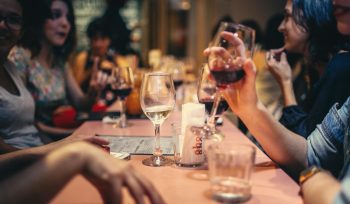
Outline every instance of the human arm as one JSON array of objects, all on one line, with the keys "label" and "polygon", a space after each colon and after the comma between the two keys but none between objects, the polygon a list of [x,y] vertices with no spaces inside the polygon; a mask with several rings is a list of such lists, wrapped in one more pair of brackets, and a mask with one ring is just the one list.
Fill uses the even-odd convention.
[{"label": "human arm", "polygon": [[107,75],[98,70],[98,63],[99,59],[95,57],[93,64],[92,72],[91,76],[90,85],[88,90],[86,94],[83,93],[77,82],[74,78],[72,71],[67,65],[65,68],[65,72],[66,84],[70,99],[71,99],[75,107],[79,109],[88,109],[95,103],[100,91],[103,89],[106,84],[107,80]]},{"label": "human arm", "polygon": [[75,131],[75,128],[63,128],[51,126],[45,124],[41,122],[36,122],[36,125],[40,131],[46,134],[50,134],[48,135],[53,136],[55,137],[51,139],[53,139],[58,140],[56,139],[61,139],[71,134]]},{"label": "human arm", "polygon": [[[0,199],[1,203],[21,203],[25,202],[32,203],[48,203],[56,193],[75,175],[81,174],[91,182],[99,191],[103,199],[107,203],[120,203],[121,199],[121,190],[123,186],[127,187],[130,193],[134,198],[137,203],[143,203],[144,196],[148,197],[152,203],[165,203],[152,184],[125,162],[111,157],[104,152],[85,143],[81,142],[63,146],[53,151],[45,156],[40,160],[14,176],[1,181],[0,185],[3,189],[0,193]],[[6,186],[11,186],[11,188],[6,188]],[[24,180],[27,182],[19,182]],[[40,196],[32,196],[34,195],[42,195]]]},{"label": "human arm", "polygon": [[[298,173],[306,167],[306,140],[283,127],[279,122],[275,120],[262,104],[257,97],[255,85],[256,71],[255,66],[251,60],[246,60],[242,67],[246,75],[242,79],[230,85],[224,90],[222,91],[224,96],[230,107],[235,113],[243,121],[250,131],[256,138],[270,157],[272,159],[279,164],[286,168],[294,174],[292,175],[298,175]],[[229,38],[224,38],[229,41],[236,40],[233,45],[241,43],[242,46],[244,42],[237,40],[239,38],[233,35]],[[219,53],[219,51],[213,54],[222,55],[226,55],[224,51],[221,48]],[[238,46],[237,52],[243,54],[241,46]],[[207,55],[211,54],[207,48],[203,54]]]},{"label": "human arm", "polygon": [[340,183],[330,174],[323,171],[320,171],[308,179],[301,185],[301,189],[303,197],[304,203],[307,204],[311,204],[315,203],[320,204],[333,203],[337,193],[340,191]]},{"label": "human arm", "polygon": [[[284,48],[282,48],[275,50],[271,50],[267,53],[266,62],[270,71],[277,81],[281,89],[283,96],[284,101],[284,105],[285,107],[293,105],[297,105],[297,104],[293,88],[292,70],[287,60],[286,54],[287,53],[283,52]],[[276,59],[278,55],[280,55],[280,60]]]},{"label": "human arm", "polygon": [[18,149],[12,146],[5,143],[1,137],[0,138],[0,154],[3,154],[11,152],[18,150]]},{"label": "human arm", "polygon": [[255,85],[255,76],[256,76],[254,64],[249,59],[244,65],[245,77],[241,80],[231,85],[223,92],[224,96],[230,107],[242,120],[264,149],[271,159],[289,170],[295,175],[296,175],[306,167],[306,154],[307,148],[305,139],[295,134],[284,127],[277,121],[273,117],[266,109],[258,99],[256,94]]}]

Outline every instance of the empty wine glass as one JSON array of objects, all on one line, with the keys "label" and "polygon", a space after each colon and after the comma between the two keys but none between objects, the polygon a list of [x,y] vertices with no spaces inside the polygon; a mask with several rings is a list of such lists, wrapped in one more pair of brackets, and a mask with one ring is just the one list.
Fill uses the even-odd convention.
[{"label": "empty wine glass", "polygon": [[142,109],[145,114],[152,122],[154,126],[155,130],[155,147],[153,155],[149,158],[143,160],[143,164],[149,166],[163,166],[172,164],[174,162],[172,160],[167,158],[162,155],[162,151],[160,145],[160,127],[164,121],[168,118],[170,114],[173,110],[175,105],[175,93],[173,81],[171,74],[167,73],[159,72],[154,72],[145,74],[142,82],[141,89],[141,95],[140,99]]},{"label": "empty wine glass", "polygon": [[254,49],[255,34],[254,30],[248,27],[239,24],[223,22],[220,26],[214,38],[209,47],[208,64],[211,74],[216,81],[217,91],[218,92],[215,97],[212,112],[214,112],[210,115],[215,115],[220,103],[221,97],[221,91],[225,89],[229,85],[239,80],[244,76],[244,72],[242,67],[246,59],[252,57]]},{"label": "empty wine glass", "polygon": [[125,128],[128,127],[127,119],[126,114],[126,107],[125,100],[127,96],[131,93],[134,83],[132,69],[129,67],[115,67],[113,70],[112,75],[111,88],[115,95],[121,100],[122,104],[120,114],[120,118],[115,125],[115,127]]}]

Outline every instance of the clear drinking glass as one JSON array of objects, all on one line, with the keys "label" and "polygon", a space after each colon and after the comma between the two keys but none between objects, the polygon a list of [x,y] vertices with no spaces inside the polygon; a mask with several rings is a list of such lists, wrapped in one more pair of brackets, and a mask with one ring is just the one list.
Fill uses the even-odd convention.
[{"label": "clear drinking glass", "polygon": [[212,198],[220,202],[227,203],[243,202],[249,200],[251,196],[251,175],[253,171],[256,151],[252,145],[245,144],[241,144],[226,142],[228,143],[221,143],[211,144],[208,148],[208,159],[209,174],[211,185]]},{"label": "clear drinking glass", "polygon": [[[242,67],[244,63],[245,59],[253,57],[255,35],[255,31],[248,27],[239,24],[223,22],[220,26],[214,38],[209,47],[208,64],[211,74],[216,81],[217,91],[213,106],[212,115],[215,115],[221,99],[221,91],[223,90],[229,85],[239,80],[244,76],[244,72]],[[239,38],[235,38],[236,35]]]},{"label": "clear drinking glass", "polygon": [[126,97],[130,94],[133,88],[134,84],[134,82],[132,70],[130,67],[115,67],[112,72],[112,77],[111,88],[116,96],[121,100],[122,104],[121,110],[120,113],[120,118],[115,125],[115,127],[125,128],[128,127],[127,119],[126,114],[126,106],[125,101]]},{"label": "clear drinking glass", "polygon": [[160,145],[160,127],[164,121],[168,118],[170,114],[173,110],[175,105],[175,91],[173,81],[171,74],[167,73],[159,72],[154,72],[145,74],[142,82],[141,89],[141,94],[140,99],[142,109],[145,114],[152,122],[155,128],[155,149],[153,155],[149,158],[143,160],[143,164],[149,166],[163,166],[172,164],[174,162],[172,160],[167,158],[162,155],[162,151]]}]

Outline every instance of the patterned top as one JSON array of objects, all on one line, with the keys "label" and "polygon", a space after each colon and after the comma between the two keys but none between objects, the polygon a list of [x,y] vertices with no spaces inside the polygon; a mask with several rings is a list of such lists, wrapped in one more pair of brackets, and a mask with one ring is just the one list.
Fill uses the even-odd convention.
[{"label": "patterned top", "polygon": [[31,93],[35,101],[36,113],[35,112],[36,120],[44,123],[48,125],[52,125],[52,113],[60,106],[68,104],[66,91],[65,76],[65,66],[63,63],[55,65],[55,66],[49,69],[44,67],[36,60],[30,58],[30,53],[25,49],[16,47],[10,53],[9,57],[15,64],[21,74],[24,81],[28,89]]}]

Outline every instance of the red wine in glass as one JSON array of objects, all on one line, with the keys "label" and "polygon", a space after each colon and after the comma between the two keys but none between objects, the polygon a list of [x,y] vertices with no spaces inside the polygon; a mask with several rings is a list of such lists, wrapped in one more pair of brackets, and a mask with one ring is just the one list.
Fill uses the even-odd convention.
[{"label": "red wine in glass", "polygon": [[233,69],[227,70],[223,69],[225,70],[211,70],[211,74],[212,74],[217,84],[217,87],[221,88],[225,88],[226,86],[242,79],[245,73],[244,73],[243,69]]},{"label": "red wine in glass", "polygon": [[119,97],[123,100],[131,93],[132,89],[131,87],[127,87],[125,88],[115,88],[113,91],[115,95]]},{"label": "red wine in glass", "polygon": [[[205,108],[208,113],[210,113],[212,109],[214,101],[213,99],[207,98],[203,98],[202,100],[201,98],[199,102],[205,105]],[[227,102],[225,102],[227,101],[223,99],[221,100],[220,100],[217,110],[216,115],[220,115],[227,110],[229,106]]]},{"label": "red wine in glass", "polygon": [[181,86],[183,84],[183,80],[182,79],[178,80],[175,79],[173,80],[174,84],[174,88],[177,90],[179,86]]}]

